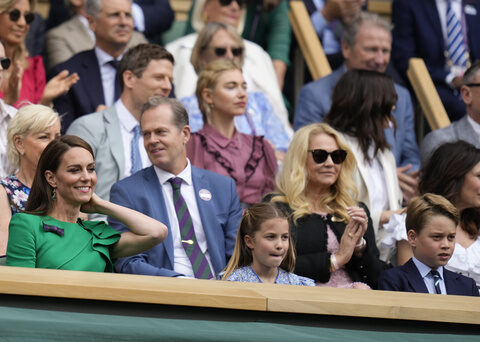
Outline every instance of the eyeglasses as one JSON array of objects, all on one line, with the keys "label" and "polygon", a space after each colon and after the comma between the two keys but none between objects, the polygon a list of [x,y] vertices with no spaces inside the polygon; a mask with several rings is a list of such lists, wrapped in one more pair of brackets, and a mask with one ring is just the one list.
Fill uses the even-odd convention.
[{"label": "eyeglasses", "polygon": [[241,7],[245,4],[246,0],[219,0],[220,5],[223,7],[229,6],[233,1],[236,1],[239,6],[240,7]]},{"label": "eyeglasses", "polygon": [[[18,9],[12,9],[12,10],[8,12],[9,16],[9,18],[12,22],[16,22],[20,19],[21,13],[22,12]],[[27,25],[28,25],[34,21],[35,17],[34,13],[32,12],[25,12],[24,15],[25,21]]]},{"label": "eyeglasses", "polygon": [[1,57],[0,60],[0,64],[3,70],[7,70],[9,67],[11,63],[10,59],[7,57]]},{"label": "eyeglasses", "polygon": [[316,149],[314,150],[309,150],[307,151],[312,153],[313,160],[318,164],[324,163],[328,158],[328,156],[330,156],[334,164],[339,164],[343,163],[346,158],[347,154],[346,150],[338,149],[332,152],[328,152],[322,149]]},{"label": "eyeglasses", "polygon": [[465,86],[472,87],[480,87],[480,83],[468,83],[470,84],[465,84]]},{"label": "eyeglasses", "polygon": [[[223,57],[226,55],[227,51],[227,47],[213,47],[215,55],[218,57]],[[241,47],[228,47],[234,57],[238,57],[242,55],[243,53],[243,48]]]}]

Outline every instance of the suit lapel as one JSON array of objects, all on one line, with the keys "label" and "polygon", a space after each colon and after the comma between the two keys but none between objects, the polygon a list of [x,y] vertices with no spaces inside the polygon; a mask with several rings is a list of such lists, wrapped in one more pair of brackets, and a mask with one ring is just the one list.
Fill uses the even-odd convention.
[{"label": "suit lapel", "polygon": [[423,0],[418,2],[423,8],[423,12],[422,18],[426,18],[430,22],[430,26],[433,27],[435,32],[439,33],[435,36],[438,44],[439,44],[442,51],[445,50],[445,46],[443,36],[443,32],[439,15],[435,0]]},{"label": "suit lapel", "polygon": [[402,267],[402,271],[404,272],[407,279],[414,292],[421,293],[429,293],[427,288],[419,272],[412,259],[411,259]]},{"label": "suit lapel", "polygon": [[398,185],[398,180],[396,177],[396,169],[392,170],[392,166],[394,169],[396,166],[394,160],[388,158],[387,154],[380,151],[378,157],[380,163],[383,169],[387,190],[388,199],[389,203],[389,209],[396,209],[401,207],[401,203],[399,203],[401,199],[396,198],[395,194],[399,194]]},{"label": "suit lapel", "polygon": [[458,295],[461,293],[458,293],[456,284],[457,280],[459,277],[459,275],[453,272],[450,272],[444,268],[443,269],[443,276],[447,294],[452,295]]},{"label": "suit lapel", "polygon": [[82,62],[82,68],[85,69],[82,75],[83,80],[81,81],[85,91],[88,96],[93,107],[94,112],[96,108],[96,104],[105,104],[105,101],[103,89],[101,76],[97,58],[94,50],[92,48],[87,55],[86,53],[85,59]]},{"label": "suit lapel", "polygon": [[463,11],[465,14],[465,18],[467,26],[467,31],[468,39],[470,50],[470,59],[472,62],[480,58],[480,39],[475,38],[480,30],[480,8],[478,0],[463,0]]},{"label": "suit lapel", "polygon": [[74,16],[71,22],[69,22],[68,29],[69,38],[67,41],[70,45],[74,55],[75,54],[93,48],[94,44],[95,44],[91,37],[86,28],[80,20],[78,16]]},{"label": "suit lapel", "polygon": [[123,141],[121,133],[121,129],[119,120],[118,116],[116,112],[115,105],[113,105],[104,112],[104,116],[107,138],[110,148],[118,169],[120,178],[123,178],[125,171],[125,159]]},{"label": "suit lapel", "polygon": [[478,136],[475,132],[473,128],[468,121],[468,114],[466,114],[463,118],[458,121],[457,125],[455,125],[455,133],[458,138],[466,141],[477,147],[480,147],[480,144]]},{"label": "suit lapel", "polygon": [[150,166],[149,168],[145,170],[144,177],[145,182],[144,186],[144,190],[147,198],[150,198],[153,202],[153,213],[151,216],[156,219],[165,224],[168,228],[169,232],[166,239],[162,243],[166,251],[171,265],[173,270],[174,264],[174,258],[173,241],[171,231],[170,223],[164,197],[163,195],[162,186],[159,182],[158,178],[154,169],[154,166]]}]

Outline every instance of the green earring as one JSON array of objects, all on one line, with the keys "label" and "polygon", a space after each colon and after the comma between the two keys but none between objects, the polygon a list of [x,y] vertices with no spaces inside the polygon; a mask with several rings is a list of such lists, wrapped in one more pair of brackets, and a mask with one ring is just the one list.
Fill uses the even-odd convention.
[{"label": "green earring", "polygon": [[55,200],[57,199],[56,193],[56,189],[54,188],[53,187],[52,194],[52,199]]}]

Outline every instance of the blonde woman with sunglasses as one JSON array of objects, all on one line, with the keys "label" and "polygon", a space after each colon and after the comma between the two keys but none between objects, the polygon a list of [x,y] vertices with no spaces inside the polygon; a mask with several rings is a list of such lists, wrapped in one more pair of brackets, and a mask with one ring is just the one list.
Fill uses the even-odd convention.
[{"label": "blonde woman with sunglasses", "polygon": [[3,43],[5,48],[6,56],[10,61],[10,67],[0,90],[0,97],[4,99],[5,103],[12,105],[18,108],[27,102],[38,104],[51,105],[53,99],[68,91],[73,84],[79,79],[76,74],[69,75],[68,71],[64,70],[46,83],[45,71],[41,56],[29,56],[25,46],[25,39],[31,24],[35,17],[32,8],[35,0],[0,0],[0,39]]},{"label": "blonde woman with sunglasses", "polygon": [[363,204],[357,202],[356,196],[357,192],[352,176],[356,166],[355,158],[347,145],[340,137],[339,133],[326,124],[312,124],[301,128],[295,134],[285,157],[283,167],[277,179],[277,187],[278,193],[267,196],[265,200],[280,203],[291,214],[290,221],[291,234],[295,243],[296,257],[295,274],[314,279],[319,286],[365,289],[376,288],[378,275],[389,266],[380,260],[372,224],[367,207]]}]

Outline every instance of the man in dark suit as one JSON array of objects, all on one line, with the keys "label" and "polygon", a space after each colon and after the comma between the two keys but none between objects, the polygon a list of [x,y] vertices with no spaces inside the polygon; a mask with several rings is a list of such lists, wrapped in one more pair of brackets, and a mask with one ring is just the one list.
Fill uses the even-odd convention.
[{"label": "man in dark suit", "polygon": [[459,222],[459,215],[457,209],[447,200],[441,196],[433,194],[427,194],[412,199],[407,210],[406,224],[408,241],[413,251],[413,257],[404,265],[384,271],[379,277],[378,286],[380,290],[441,294],[473,296],[479,296],[479,292],[474,280],[459,274],[450,271],[445,268],[454,250],[456,229]]},{"label": "man in dark suit", "polygon": [[[404,0],[395,0],[392,7],[393,35],[392,58],[396,68],[405,76],[410,58],[415,57],[423,58],[441,99],[451,120],[457,120],[464,116],[465,108],[459,94],[463,74],[469,64],[480,58],[480,1],[476,0],[451,0],[451,8],[456,19],[449,18],[447,12],[449,1],[443,0],[424,0],[420,1]],[[463,63],[454,56],[450,56],[448,32],[450,29],[460,34],[458,41],[466,53],[467,62]],[[459,24],[454,25],[454,20]],[[455,25],[459,28],[454,30]]]},{"label": "man in dark suit", "polygon": [[[227,177],[194,167],[190,163],[186,156],[186,145],[190,137],[190,129],[188,125],[188,115],[181,103],[173,99],[152,96],[144,107],[140,120],[145,148],[153,165],[138,172],[118,182],[112,187],[110,195],[111,201],[137,210],[166,224],[170,232],[165,241],[146,252],[135,256],[119,259],[115,266],[118,272],[150,275],[171,276],[184,276],[200,278],[210,278],[222,270],[233,252],[237,229],[240,223],[242,211],[236,190],[234,181]],[[200,276],[197,272],[196,262],[192,260],[194,256],[203,260],[199,264],[209,265],[209,269]],[[128,228],[116,221],[108,221],[117,230],[123,231]],[[193,255],[191,249],[197,250]]]},{"label": "man in dark suit", "polygon": [[51,74],[56,75],[60,71],[66,69],[71,73],[75,72],[79,75],[80,79],[70,90],[67,94],[57,98],[54,102],[55,109],[61,114],[65,114],[62,123],[62,129],[67,129],[71,122],[76,118],[111,106],[120,96],[120,86],[116,77],[116,70],[118,62],[125,51],[133,33],[133,22],[131,4],[129,0],[87,0],[86,5],[87,16],[91,29],[95,33],[96,43],[95,48],[77,54],[65,62],[60,64],[53,68]]},{"label": "man in dark suit", "polygon": [[422,141],[421,150],[422,165],[426,164],[435,150],[441,145],[445,143],[463,140],[479,148],[480,148],[480,61],[477,61],[468,69],[464,75],[461,88],[460,89],[463,101],[465,105],[467,114],[459,120],[452,123],[447,127],[430,132]]},{"label": "man in dark suit", "polygon": [[[337,82],[347,69],[361,69],[385,72],[390,59],[391,40],[390,25],[377,15],[369,13],[361,13],[345,29],[342,44],[342,52],[345,59],[345,64],[327,76],[307,84],[300,89],[294,121],[294,126],[296,130],[307,124],[323,121],[323,117],[327,114],[331,106],[331,95]],[[397,162],[397,173],[404,197],[407,201],[416,192],[418,172],[413,170],[418,170],[420,163],[419,151],[414,130],[413,108],[409,93],[405,88],[395,84],[398,99],[393,115],[396,122],[396,130],[389,128],[385,129],[385,135]]]}]

